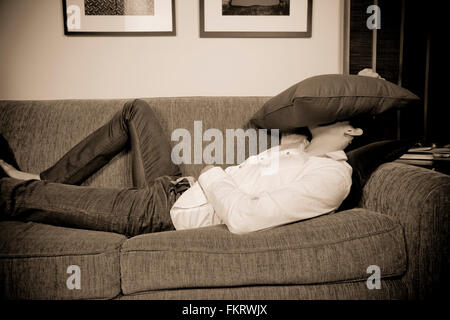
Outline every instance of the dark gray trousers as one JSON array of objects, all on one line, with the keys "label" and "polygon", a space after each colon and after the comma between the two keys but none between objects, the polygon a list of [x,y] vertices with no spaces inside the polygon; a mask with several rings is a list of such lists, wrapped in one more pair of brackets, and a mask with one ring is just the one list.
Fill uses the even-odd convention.
[{"label": "dark gray trousers", "polygon": [[[172,163],[170,144],[161,127],[154,113],[145,101],[135,100],[126,103],[123,108],[106,124],[91,134],[68,152],[54,165],[40,174],[42,181],[34,180],[26,181],[9,178],[0,178],[0,219],[31,221],[61,226],[119,233],[129,236],[152,232],[174,230],[170,215],[170,210],[181,188],[173,183],[181,174],[179,167]],[[102,188],[79,185],[125,148],[130,148],[132,155],[132,172],[134,188],[124,189]]]}]

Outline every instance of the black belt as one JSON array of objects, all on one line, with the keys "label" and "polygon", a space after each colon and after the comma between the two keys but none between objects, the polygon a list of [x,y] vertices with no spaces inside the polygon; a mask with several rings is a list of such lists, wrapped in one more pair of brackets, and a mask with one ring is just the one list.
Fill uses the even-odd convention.
[{"label": "black belt", "polygon": [[174,188],[173,189],[176,195],[176,199],[178,200],[178,199],[184,192],[190,188],[190,184],[188,180],[185,178],[183,178],[183,179],[177,182],[175,181],[171,181],[171,182],[174,186]]}]

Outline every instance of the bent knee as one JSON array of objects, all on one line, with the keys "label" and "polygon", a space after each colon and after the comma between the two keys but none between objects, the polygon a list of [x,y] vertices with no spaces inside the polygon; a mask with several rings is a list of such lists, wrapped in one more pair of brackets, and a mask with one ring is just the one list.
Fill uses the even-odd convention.
[{"label": "bent knee", "polygon": [[138,117],[148,117],[154,119],[156,119],[155,113],[154,113],[149,104],[145,101],[141,99],[133,99],[135,100],[130,100],[125,103],[122,114],[124,119],[129,120],[137,116]]},{"label": "bent knee", "polygon": [[135,114],[133,113],[147,112],[148,110],[152,111],[150,105],[145,101],[141,99],[134,99],[126,102],[124,106],[124,110],[125,112]]}]

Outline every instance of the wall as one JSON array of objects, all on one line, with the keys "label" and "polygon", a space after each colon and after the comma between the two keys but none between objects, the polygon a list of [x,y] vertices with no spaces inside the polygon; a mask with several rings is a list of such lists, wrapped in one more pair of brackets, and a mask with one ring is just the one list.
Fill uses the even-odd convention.
[{"label": "wall", "polygon": [[177,37],[66,37],[63,31],[62,2],[58,0],[0,0],[0,99],[15,99],[122,98],[168,96],[262,96],[273,95],[304,78],[318,74],[342,72],[343,1],[339,0],[315,0],[313,10],[313,37],[309,39],[213,39],[199,38],[199,0],[176,0]]}]

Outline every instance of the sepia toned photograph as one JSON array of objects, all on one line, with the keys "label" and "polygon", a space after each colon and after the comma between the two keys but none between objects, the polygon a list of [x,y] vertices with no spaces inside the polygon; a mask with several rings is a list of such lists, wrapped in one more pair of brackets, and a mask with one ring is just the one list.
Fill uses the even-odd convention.
[{"label": "sepia toned photograph", "polygon": [[128,15],[154,15],[154,0],[85,0],[85,15],[117,15],[121,16]]},{"label": "sepia toned photograph", "polygon": [[222,15],[242,15],[247,16],[251,15],[255,16],[276,15],[281,15],[285,16],[290,14],[290,0],[222,0]]},{"label": "sepia toned photograph", "polygon": [[[309,313],[321,320],[323,311],[333,313],[329,320],[357,317],[361,320],[387,320],[391,307],[399,308],[397,320],[416,319],[406,313],[425,306],[427,314],[433,314],[426,301],[447,307],[450,279],[450,156],[448,53],[440,48],[447,12],[431,1],[385,0],[229,0],[0,0],[0,227],[0,309],[5,318],[39,320],[53,314],[59,319],[130,320],[143,314],[143,320],[302,319]],[[33,318],[19,314],[31,310]],[[113,311],[114,319],[104,315]]]}]

